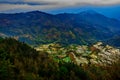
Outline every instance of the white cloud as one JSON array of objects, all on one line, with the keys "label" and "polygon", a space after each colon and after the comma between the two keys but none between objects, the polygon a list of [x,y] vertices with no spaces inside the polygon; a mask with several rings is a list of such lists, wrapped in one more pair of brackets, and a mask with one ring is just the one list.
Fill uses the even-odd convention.
[{"label": "white cloud", "polygon": [[62,3],[68,5],[73,5],[80,4],[85,5],[83,4],[97,5],[109,5],[116,4],[120,4],[120,0],[24,0],[24,2],[39,2],[37,3],[41,2],[45,2],[54,3],[61,4]]},{"label": "white cloud", "polygon": [[[19,11],[19,9],[22,10],[28,11],[35,10],[46,10],[58,8],[66,7],[66,5],[60,6],[62,5],[36,5],[32,6],[34,5],[22,4],[17,5],[19,4],[1,4],[0,7],[0,12],[4,12],[10,10],[8,11],[13,10],[14,10],[18,9]],[[56,8],[56,6],[57,6],[57,7]]]},{"label": "white cloud", "polygon": [[[0,3],[0,12],[10,10],[18,9],[31,10],[44,10],[53,9],[67,7],[71,7],[82,6],[87,5],[102,6],[111,5],[120,4],[120,0],[1,0]],[[34,5],[32,4],[30,3],[34,3]],[[46,4],[43,4],[44,3]]]}]

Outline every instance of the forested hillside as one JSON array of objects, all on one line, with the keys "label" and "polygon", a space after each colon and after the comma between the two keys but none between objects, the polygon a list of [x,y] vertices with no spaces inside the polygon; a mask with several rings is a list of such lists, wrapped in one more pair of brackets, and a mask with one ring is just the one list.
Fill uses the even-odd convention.
[{"label": "forested hillside", "polygon": [[73,80],[78,79],[76,80],[82,79],[86,80],[88,79],[87,74],[83,69],[77,66],[72,63],[66,63],[62,62],[58,63],[53,61],[47,54],[48,53],[38,52],[36,51],[27,45],[23,43],[21,43],[15,40],[10,38],[11,39],[8,39],[0,40],[0,79],[3,80],[60,80],[75,79]]},{"label": "forested hillside", "polygon": [[120,78],[119,74],[120,70],[119,65],[120,65],[120,61],[113,63],[112,64],[108,66],[92,65],[88,65],[80,66],[73,63],[75,62],[65,62],[61,60],[60,62],[56,62],[45,50],[45,52],[43,51],[39,52],[32,48],[27,45],[27,44],[16,41],[15,39],[9,38],[4,39],[0,38],[0,79],[3,80],[119,80]]},{"label": "forested hillside", "polygon": [[[55,15],[38,11],[34,11],[30,12],[23,13],[7,14],[0,14],[0,36],[3,37],[12,37],[18,40],[29,44],[32,45],[46,44],[55,42],[56,43],[60,43],[65,45],[68,44],[84,44],[89,45],[87,44],[92,44],[98,41],[105,41],[110,39],[117,35],[118,36],[119,36],[118,34],[120,30],[119,28],[120,26],[120,21],[116,19],[109,18],[101,14],[94,11],[84,11],[80,13],[73,14],[67,13],[59,14]],[[116,44],[115,42],[112,44]]]}]

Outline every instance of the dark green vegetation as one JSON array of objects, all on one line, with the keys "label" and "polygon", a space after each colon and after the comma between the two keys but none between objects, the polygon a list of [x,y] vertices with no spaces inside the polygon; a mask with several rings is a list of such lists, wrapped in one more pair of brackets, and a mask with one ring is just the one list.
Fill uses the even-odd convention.
[{"label": "dark green vegetation", "polygon": [[72,63],[66,63],[62,62],[58,63],[54,62],[50,57],[48,57],[47,53],[38,52],[31,48],[27,45],[23,43],[21,43],[13,39],[7,39],[3,40],[0,40],[0,79],[3,80],[74,80],[81,80],[79,79],[87,80],[88,78],[87,73],[81,68],[77,66]]},{"label": "dark green vegetation", "polygon": [[[7,37],[14,37],[14,38],[19,40],[33,45],[37,45],[42,44],[54,42],[64,44],[90,44],[100,40],[103,41],[108,40],[112,38],[117,35],[119,36],[118,34],[120,30],[120,21],[115,19],[112,19],[93,11],[86,11],[76,14],[70,14],[66,13],[54,15],[45,13],[44,12],[34,11],[32,12],[23,13],[9,14],[0,14],[0,36]],[[111,45],[115,43],[115,42],[111,44]]]},{"label": "dark green vegetation", "polygon": [[106,41],[106,43],[117,47],[120,48],[120,43],[119,45],[120,41],[120,36],[117,36],[111,39]]},{"label": "dark green vegetation", "polygon": [[58,63],[53,60],[47,53],[43,52],[38,52],[30,47],[24,43],[19,42],[11,38],[4,39],[0,38],[0,80],[118,80],[120,79],[119,72],[120,74],[120,69],[119,64],[120,66],[120,61],[117,62],[112,64],[109,66],[90,65],[88,67],[87,65],[82,67],[76,65],[71,62],[70,63],[66,63],[63,61],[62,61]]}]

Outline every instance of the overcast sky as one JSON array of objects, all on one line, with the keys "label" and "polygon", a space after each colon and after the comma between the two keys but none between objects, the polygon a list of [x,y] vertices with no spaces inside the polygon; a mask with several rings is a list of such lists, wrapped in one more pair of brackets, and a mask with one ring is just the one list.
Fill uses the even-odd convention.
[{"label": "overcast sky", "polygon": [[118,14],[119,11],[120,13],[120,0],[0,0],[0,13],[6,12],[9,13],[24,12],[28,11],[32,11],[36,10],[48,12],[53,13],[69,12],[74,12],[72,13],[79,12],[85,10],[91,9],[95,10],[104,14],[107,14],[109,17],[109,15]]}]

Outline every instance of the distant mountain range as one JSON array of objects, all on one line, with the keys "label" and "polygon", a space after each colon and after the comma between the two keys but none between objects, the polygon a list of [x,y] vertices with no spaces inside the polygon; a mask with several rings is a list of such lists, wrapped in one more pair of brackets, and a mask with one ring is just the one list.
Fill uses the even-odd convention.
[{"label": "distant mountain range", "polygon": [[99,41],[108,41],[116,37],[114,36],[119,36],[120,28],[120,21],[116,19],[109,18],[105,16],[94,11],[86,11],[75,14],[69,13],[65,13],[54,15],[38,11],[33,11],[31,12],[22,13],[10,14],[0,14],[0,36],[5,37],[14,37],[14,38],[27,43],[29,44],[36,45],[54,42],[64,44],[90,44]]}]

